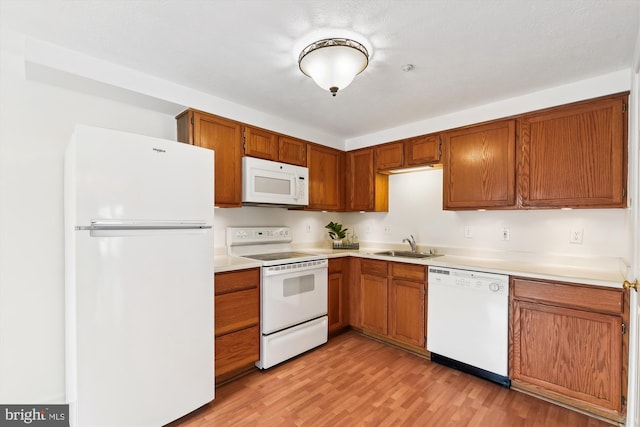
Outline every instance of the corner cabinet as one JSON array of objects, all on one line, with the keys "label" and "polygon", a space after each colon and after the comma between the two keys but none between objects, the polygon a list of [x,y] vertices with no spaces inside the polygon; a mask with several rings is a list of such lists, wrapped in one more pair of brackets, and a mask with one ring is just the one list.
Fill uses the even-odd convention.
[{"label": "corner cabinet", "polygon": [[215,206],[222,207],[242,207],[242,167],[243,145],[242,124],[234,121],[195,110],[189,109],[177,116],[177,131],[178,141],[214,150],[215,154],[214,180],[215,186]]},{"label": "corner cabinet", "polygon": [[617,95],[556,108],[523,116],[521,123],[522,162],[519,177],[519,190],[522,206],[527,208],[542,207],[626,207],[627,154],[626,143],[627,116],[626,111],[627,95]]},{"label": "corner cabinet", "polygon": [[621,289],[512,277],[511,282],[510,375],[513,387],[619,422],[624,420],[627,368],[627,346],[626,325],[628,321],[628,303],[625,292]]},{"label": "corner cabinet", "polygon": [[474,126],[443,133],[443,157],[444,161],[443,190],[443,208],[453,210],[476,209],[491,209],[515,207],[515,175],[516,171],[515,158],[515,138],[516,120],[505,120],[482,125]]},{"label": "corner cabinet", "polygon": [[309,203],[306,209],[313,210],[340,211],[344,209],[344,178],[345,152],[316,144],[309,143],[307,146],[307,166],[309,170]]},{"label": "corner cabinet", "polygon": [[365,211],[384,212],[388,211],[388,175],[384,175],[376,172],[374,168],[374,149],[368,148],[346,152],[346,211]]},{"label": "corner cabinet", "polygon": [[260,272],[258,268],[249,269],[215,274],[215,372],[216,384],[222,383],[241,373],[254,368],[254,363],[260,359],[260,324]]}]

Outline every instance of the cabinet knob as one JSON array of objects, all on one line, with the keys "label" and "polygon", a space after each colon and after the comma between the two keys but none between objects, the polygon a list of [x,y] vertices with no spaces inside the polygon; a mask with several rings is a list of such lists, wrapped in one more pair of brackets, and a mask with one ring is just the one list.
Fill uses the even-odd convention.
[{"label": "cabinet knob", "polygon": [[634,289],[637,293],[638,287],[638,280],[636,279],[632,282],[627,281],[629,280],[624,280],[623,284],[623,288],[626,290]]}]

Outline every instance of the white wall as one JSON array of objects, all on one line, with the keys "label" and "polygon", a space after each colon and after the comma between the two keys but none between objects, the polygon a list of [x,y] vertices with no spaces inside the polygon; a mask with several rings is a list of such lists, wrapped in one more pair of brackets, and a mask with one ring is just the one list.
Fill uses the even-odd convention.
[{"label": "white wall", "polygon": [[81,123],[171,139],[175,139],[176,132],[174,116],[154,112],[25,80],[21,40],[7,37],[3,34],[0,52],[0,211],[0,403],[64,403],[64,270],[63,209],[63,155],[75,124]]},{"label": "white wall", "polygon": [[[441,248],[462,248],[516,251],[550,255],[615,257],[628,259],[630,238],[627,209],[526,210],[500,211],[443,211],[442,206],[442,169],[389,176],[389,212],[368,214],[351,213],[344,215],[345,226],[355,227],[361,241],[399,243],[412,233],[419,244]],[[568,243],[571,228],[583,230],[583,245]],[[510,228],[510,241],[502,241],[502,227]],[[472,238],[465,238],[465,225],[471,228]],[[385,232],[385,227],[391,226],[391,232]]]}]

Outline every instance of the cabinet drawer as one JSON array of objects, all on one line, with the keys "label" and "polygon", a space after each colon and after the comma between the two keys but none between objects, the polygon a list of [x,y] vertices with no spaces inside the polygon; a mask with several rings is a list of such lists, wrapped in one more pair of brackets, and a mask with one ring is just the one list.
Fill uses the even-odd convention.
[{"label": "cabinet drawer", "polygon": [[375,260],[361,259],[361,270],[362,274],[366,274],[370,275],[387,277],[387,262],[385,261]]},{"label": "cabinet drawer", "polygon": [[415,281],[424,282],[426,273],[426,266],[412,264],[391,262],[390,264],[391,272],[391,276],[394,278],[402,278]]},{"label": "cabinet drawer", "polygon": [[259,288],[254,288],[246,290],[219,295],[215,297],[215,332],[216,336],[222,335],[237,330],[259,324]]},{"label": "cabinet drawer", "polygon": [[220,273],[215,274],[215,295],[218,295],[245,289],[258,287],[260,282],[260,274],[258,268],[244,270]]},{"label": "cabinet drawer", "polygon": [[259,327],[255,326],[250,328],[245,329],[216,338],[215,343],[215,377],[219,376],[237,369],[242,368],[255,362],[260,359],[259,350]]},{"label": "cabinet drawer", "polygon": [[342,271],[343,267],[343,258],[333,258],[335,259],[330,259],[328,263],[328,270],[329,274],[334,273],[338,273]]},{"label": "cabinet drawer", "polygon": [[588,285],[584,285],[555,282],[541,282],[533,280],[520,278],[512,278],[514,299],[523,299],[532,300],[549,303],[553,305],[585,309],[604,313],[617,314],[622,314],[624,309],[623,296],[622,290],[611,288],[605,288]]}]

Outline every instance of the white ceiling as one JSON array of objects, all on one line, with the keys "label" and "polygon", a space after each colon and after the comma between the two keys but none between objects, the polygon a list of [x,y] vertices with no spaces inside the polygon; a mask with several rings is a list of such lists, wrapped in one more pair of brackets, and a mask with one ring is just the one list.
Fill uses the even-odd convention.
[{"label": "white ceiling", "polygon": [[[205,92],[345,139],[631,67],[640,21],[640,0],[317,0],[85,0],[0,0],[0,24],[4,27]],[[335,98],[320,89],[297,69],[297,55],[305,45],[322,37],[360,34],[372,48],[370,66]],[[401,66],[409,63],[414,65],[413,72],[402,72]]]}]

